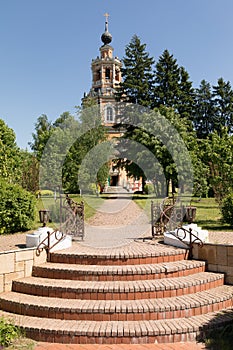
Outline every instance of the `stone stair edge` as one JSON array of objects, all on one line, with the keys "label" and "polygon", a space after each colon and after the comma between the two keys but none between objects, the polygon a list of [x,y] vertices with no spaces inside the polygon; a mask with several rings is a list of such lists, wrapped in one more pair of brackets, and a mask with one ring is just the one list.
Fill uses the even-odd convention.
[{"label": "stone stair edge", "polygon": [[132,264],[126,265],[99,265],[73,264],[63,263],[49,262],[42,264],[34,265],[32,269],[54,269],[62,271],[67,270],[74,271],[87,272],[91,271],[96,272],[102,272],[103,275],[106,270],[106,273],[113,272],[121,270],[121,271],[128,270],[132,272],[134,271],[138,273],[144,269],[150,269],[153,271],[157,271],[157,273],[171,271],[177,271],[177,269],[185,269],[195,267],[205,266],[207,262],[199,260],[180,260],[178,261],[174,261],[158,263],[151,263],[136,265]]},{"label": "stone stair edge", "polygon": [[57,332],[61,334],[95,336],[112,337],[154,335],[166,335],[179,333],[196,332],[223,325],[233,321],[233,308],[231,307],[220,311],[214,312],[203,315],[199,315],[186,318],[160,320],[140,321],[94,321],[47,319],[37,317],[18,315],[14,315],[4,311],[0,311],[0,315],[13,322],[17,325],[26,330],[38,330],[39,333]]},{"label": "stone stair edge", "polygon": [[93,281],[71,280],[64,280],[47,278],[39,277],[26,277],[19,280],[13,281],[13,285],[16,284],[30,284],[47,288],[56,288],[72,289],[83,290],[109,290],[110,292],[114,290],[118,290],[131,287],[132,290],[141,285],[143,289],[148,289],[148,285],[150,285],[158,288],[158,290],[171,289],[176,286],[180,288],[194,285],[199,284],[203,284],[207,282],[212,282],[218,280],[223,279],[224,274],[220,273],[208,272],[201,272],[196,274],[180,277],[167,278],[159,279],[149,280],[111,281]]},{"label": "stone stair edge", "polygon": [[147,243],[139,242],[138,243],[134,242],[134,244],[129,245],[125,245],[121,247],[115,248],[98,248],[90,247],[80,244],[77,246],[63,250],[58,251],[51,253],[51,256],[61,256],[65,255],[70,256],[75,256],[83,258],[104,258],[119,259],[127,257],[130,258],[138,258],[146,256],[152,256],[175,255],[186,254],[188,249],[174,247],[167,245],[159,243],[154,243],[152,242],[148,244]]},{"label": "stone stair edge", "polygon": [[72,299],[51,298],[39,297],[34,295],[20,294],[16,292],[7,292],[0,295],[0,304],[4,303],[5,301],[23,305],[37,306],[43,308],[52,308],[76,310],[80,312],[99,313],[113,312],[117,313],[124,312],[141,312],[139,313],[151,312],[168,311],[169,309],[174,310],[193,308],[225,301],[233,297],[233,286],[228,286],[225,285],[199,292],[175,297],[163,298],[132,300],[94,300]]}]

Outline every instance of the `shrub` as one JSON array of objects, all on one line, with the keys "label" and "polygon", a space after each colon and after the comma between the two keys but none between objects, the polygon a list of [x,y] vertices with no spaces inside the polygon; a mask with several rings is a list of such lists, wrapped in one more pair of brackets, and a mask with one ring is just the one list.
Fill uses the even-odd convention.
[{"label": "shrub", "polygon": [[30,230],[33,226],[35,218],[35,212],[36,200],[34,195],[23,189],[20,185],[10,184],[1,179],[0,182],[0,199],[1,197],[0,206],[0,234],[14,233],[16,232]]},{"label": "shrub", "polygon": [[36,192],[36,196],[38,197],[40,196],[49,197],[54,195],[54,192],[50,190],[37,190]]},{"label": "shrub", "polygon": [[22,333],[19,327],[16,326],[9,321],[5,320],[2,316],[0,319],[0,345],[5,346],[3,347],[10,345],[15,339],[20,337],[22,334]]},{"label": "shrub", "polygon": [[233,225],[233,192],[230,192],[223,200],[221,206],[221,210],[224,222],[230,224],[232,227]]},{"label": "shrub", "polygon": [[150,194],[154,193],[154,188],[153,184],[149,183],[144,186],[144,190],[146,194]]}]

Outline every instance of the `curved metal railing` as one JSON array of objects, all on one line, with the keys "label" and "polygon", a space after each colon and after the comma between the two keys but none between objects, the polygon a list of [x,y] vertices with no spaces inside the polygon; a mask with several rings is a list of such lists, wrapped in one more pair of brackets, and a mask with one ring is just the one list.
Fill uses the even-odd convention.
[{"label": "curved metal railing", "polygon": [[[43,250],[46,250],[47,256],[52,248],[53,248],[66,236],[64,233],[57,230],[55,230],[51,232],[49,231],[47,231],[47,236],[41,241],[37,247],[36,251],[36,255],[39,256]],[[53,234],[54,236],[54,238],[55,242],[51,245]]]},{"label": "curved metal railing", "polygon": [[[192,228],[187,229],[183,227],[178,227],[176,233],[171,231],[168,233],[171,234],[176,238],[186,245],[189,250],[189,258],[192,259],[193,255],[192,250],[193,252],[193,247],[194,243],[198,244],[201,247],[203,247],[203,242],[198,236],[194,234]],[[183,231],[182,232],[180,236],[179,231]],[[189,236],[187,240],[187,238],[188,234]]]},{"label": "curved metal railing", "polygon": [[37,248],[36,253],[38,256],[44,250],[49,254],[51,249],[53,248],[67,235],[74,237],[78,237],[84,240],[84,202],[78,203],[71,199],[67,193],[64,202],[60,194],[60,228],[55,230],[51,232],[47,230],[47,235],[39,244]]}]

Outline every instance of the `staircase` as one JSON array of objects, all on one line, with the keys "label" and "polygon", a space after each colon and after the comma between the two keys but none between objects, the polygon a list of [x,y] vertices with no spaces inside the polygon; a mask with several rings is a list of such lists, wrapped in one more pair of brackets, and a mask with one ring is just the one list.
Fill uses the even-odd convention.
[{"label": "staircase", "polygon": [[13,318],[16,323],[25,329],[27,336],[39,341],[87,344],[148,343],[162,343],[194,340],[206,329],[219,326],[232,321],[233,286],[224,286],[224,274],[206,272],[205,262],[201,261],[187,260],[187,250],[171,247],[151,241],[142,242],[137,241],[125,247],[110,249],[100,249],[88,247],[78,243],[66,250],[52,253],[48,262],[40,266],[34,266],[32,276],[13,282],[12,291],[0,295],[1,315]]}]

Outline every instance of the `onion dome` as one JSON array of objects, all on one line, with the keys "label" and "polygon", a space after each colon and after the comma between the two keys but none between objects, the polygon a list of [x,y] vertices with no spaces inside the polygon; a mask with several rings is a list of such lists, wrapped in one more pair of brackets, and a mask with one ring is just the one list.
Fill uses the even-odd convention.
[{"label": "onion dome", "polygon": [[112,39],[112,35],[109,33],[108,28],[108,20],[109,14],[106,13],[104,16],[106,17],[105,26],[105,32],[102,34],[101,39],[104,45],[107,45],[111,43]]}]

